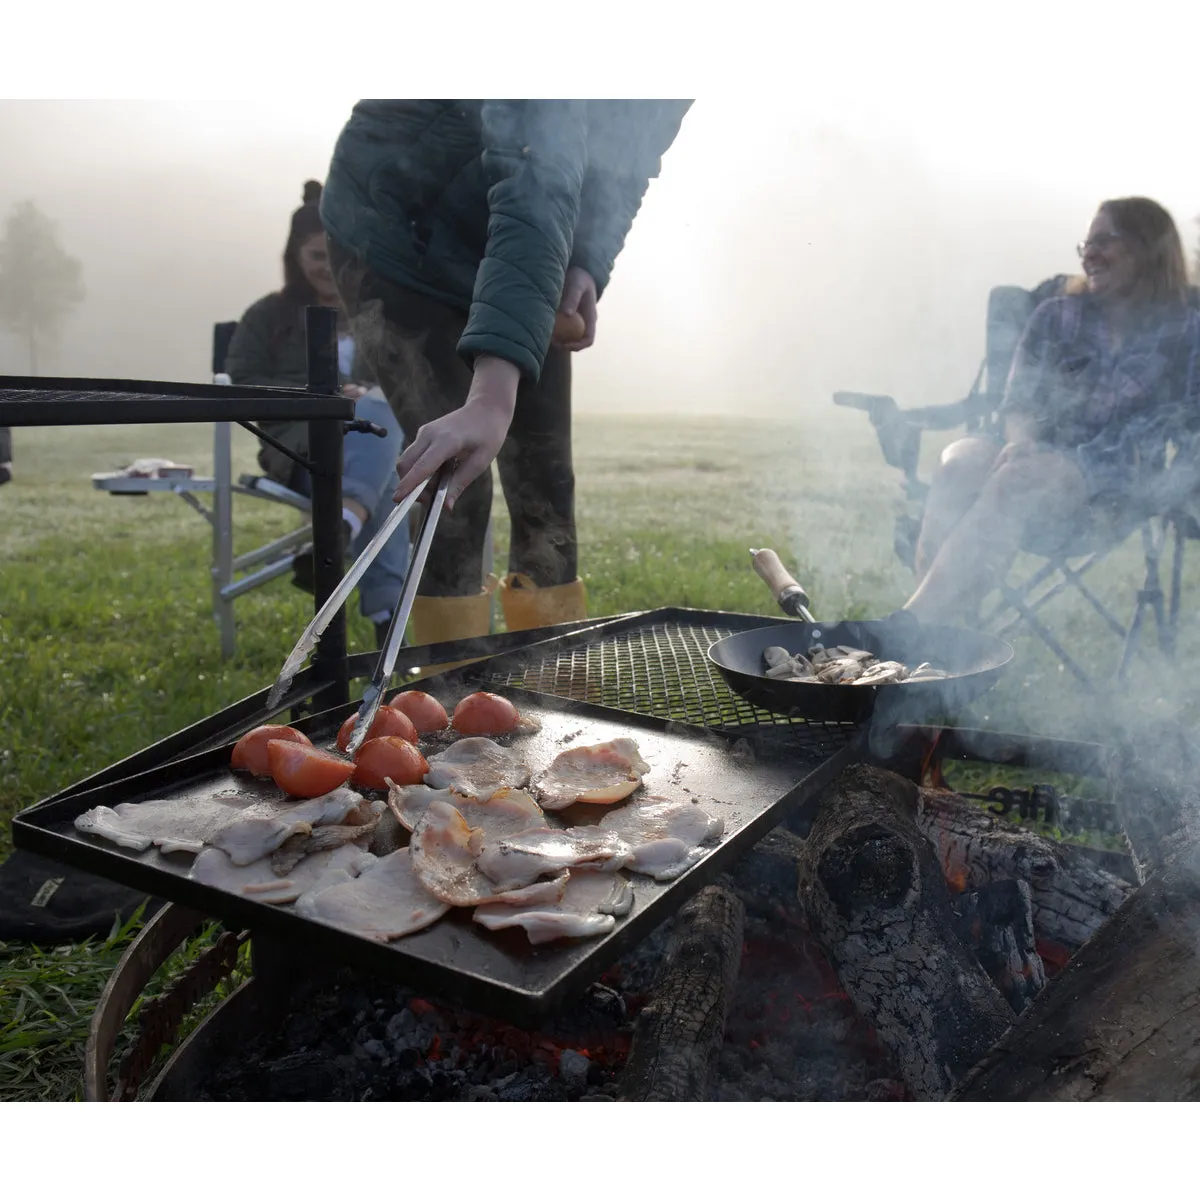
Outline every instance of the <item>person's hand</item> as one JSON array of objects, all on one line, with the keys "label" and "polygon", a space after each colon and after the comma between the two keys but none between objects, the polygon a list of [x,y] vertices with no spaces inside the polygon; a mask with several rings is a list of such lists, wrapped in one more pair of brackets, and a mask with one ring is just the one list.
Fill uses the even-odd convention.
[{"label": "person's hand", "polygon": [[352,382],[347,382],[341,386],[341,394],[356,401],[368,392],[369,387],[360,383]]},{"label": "person's hand", "polygon": [[446,507],[452,509],[459,496],[491,463],[504,443],[512,419],[520,376],[519,368],[506,360],[488,355],[476,357],[472,382],[467,399],[462,407],[421,427],[411,445],[405,450],[396,464],[400,482],[392,498],[399,502],[435,474],[443,464],[453,459],[458,461],[447,492]]},{"label": "person's hand", "polygon": [[597,311],[597,295],[595,282],[587,271],[579,267],[570,267],[566,272],[562,297],[557,312],[567,317],[580,316],[583,321],[583,335],[569,341],[556,341],[567,349],[573,351],[583,350],[591,346],[595,340]]}]

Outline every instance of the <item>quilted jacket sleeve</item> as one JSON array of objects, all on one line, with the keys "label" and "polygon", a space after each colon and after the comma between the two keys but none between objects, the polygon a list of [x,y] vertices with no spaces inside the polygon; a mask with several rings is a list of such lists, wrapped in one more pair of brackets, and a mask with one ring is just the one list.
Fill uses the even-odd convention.
[{"label": "quilted jacket sleeve", "polygon": [[603,291],[651,180],[659,175],[663,153],[670,149],[692,100],[643,101],[589,101],[589,164],[583,185],[571,263],[587,270],[596,283],[598,295]]},{"label": "quilted jacket sleeve", "polygon": [[[272,346],[275,306],[269,296],[250,306],[239,321],[228,349],[225,368],[233,383],[248,386],[297,386],[296,381],[281,370],[277,355]],[[298,386],[304,386],[302,379]]]},{"label": "quilted jacket sleeve", "polygon": [[480,354],[493,354],[516,364],[525,376],[538,377],[548,347],[572,245],[587,158],[587,102],[542,100],[484,101],[481,112],[484,169],[488,184],[489,220],[485,253],[477,273],[468,320],[458,349],[469,360]]}]

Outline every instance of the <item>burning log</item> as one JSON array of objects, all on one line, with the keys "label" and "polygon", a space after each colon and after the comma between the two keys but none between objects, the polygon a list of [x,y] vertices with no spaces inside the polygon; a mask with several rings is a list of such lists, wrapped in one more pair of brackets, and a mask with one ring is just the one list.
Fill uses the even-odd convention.
[{"label": "burning log", "polygon": [[1200,815],[1200,797],[1196,791],[1197,765],[1183,740],[1160,736],[1137,753],[1127,749],[1118,759],[1112,774],[1113,790],[1144,884],[1073,958],[1011,1031],[961,1084],[954,1098],[962,1100],[1194,1100],[1200,1097]]},{"label": "burning log", "polygon": [[1091,938],[1116,911],[1133,890],[1127,883],[1100,869],[1069,846],[1051,842],[959,800],[953,792],[921,788],[916,819],[918,827],[936,847],[945,876],[959,890],[978,889],[999,880],[1023,880],[1031,888],[1035,931],[1039,938],[1053,942],[1072,953]]},{"label": "burning log", "polygon": [[952,900],[959,935],[964,944],[972,949],[978,961],[1016,1014],[1022,1013],[1047,983],[1045,968],[1036,948],[1031,888],[1023,879],[997,881],[977,890],[964,893]]},{"label": "burning log", "polygon": [[739,857],[723,878],[745,903],[748,912],[768,919],[798,915],[799,864],[804,844],[803,840],[783,828],[776,828],[763,837],[756,845]]},{"label": "burning log", "polygon": [[917,787],[900,777],[862,764],[848,769],[827,788],[802,854],[800,896],[813,930],[834,965],[843,987],[891,1054],[912,1095],[924,1099],[942,1099],[1007,1029],[1013,1016],[1008,1005],[956,935],[946,882],[934,850],[916,825]]},{"label": "burning log", "polygon": [[655,982],[651,999],[639,1014],[621,1084],[621,1100],[694,1101],[706,1099],[723,1037],[729,1004],[739,967],[743,940],[744,907],[740,899],[724,886],[706,887],[679,912],[662,969]]}]

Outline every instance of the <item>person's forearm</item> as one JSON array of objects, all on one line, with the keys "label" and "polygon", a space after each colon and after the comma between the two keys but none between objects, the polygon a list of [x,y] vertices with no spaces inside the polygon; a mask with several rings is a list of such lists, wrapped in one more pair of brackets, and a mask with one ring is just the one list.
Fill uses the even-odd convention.
[{"label": "person's forearm", "polygon": [[521,372],[515,364],[501,357],[486,354],[477,356],[474,362],[472,383],[464,407],[483,408],[504,416],[510,420],[515,407],[516,392],[520,382]]}]

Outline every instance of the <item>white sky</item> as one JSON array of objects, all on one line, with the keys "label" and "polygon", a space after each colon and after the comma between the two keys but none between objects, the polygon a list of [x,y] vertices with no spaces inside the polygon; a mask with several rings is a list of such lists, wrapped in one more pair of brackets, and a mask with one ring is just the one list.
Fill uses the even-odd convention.
[{"label": "white sky", "polygon": [[[55,9],[55,27],[25,41],[37,48],[3,82],[25,96],[90,97],[9,156],[0,183],[0,209],[28,195],[43,203],[84,265],[90,300],[66,332],[61,356],[72,373],[198,375],[172,347],[182,328],[235,314],[278,281],[278,255],[303,177],[323,177],[334,140],[357,94],[685,94],[699,97],[647,198],[603,302],[597,347],[576,359],[581,407],[762,411],[826,400],[834,388],[891,391],[903,404],[949,399],[967,389],[981,354],[987,289],[998,283],[1032,284],[1075,265],[1073,249],[1101,198],[1146,193],[1171,209],[1190,250],[1200,209],[1197,5],[1016,4],[785,6],[727,5],[706,22],[697,7],[618,3],[568,11],[561,5],[449,5],[420,27],[396,6],[211,4],[185,18],[148,5]],[[171,174],[190,172],[193,212],[161,201]],[[101,104],[96,96],[164,97],[154,106]]]}]

